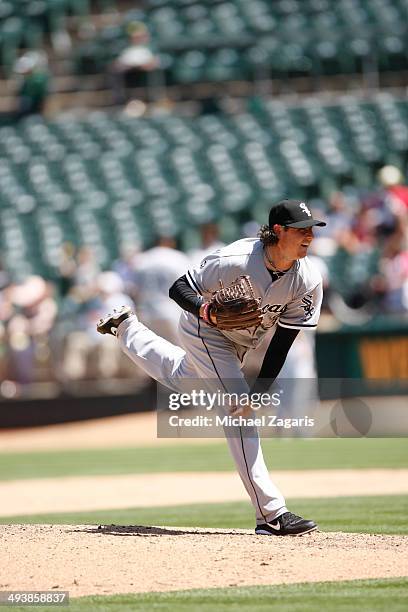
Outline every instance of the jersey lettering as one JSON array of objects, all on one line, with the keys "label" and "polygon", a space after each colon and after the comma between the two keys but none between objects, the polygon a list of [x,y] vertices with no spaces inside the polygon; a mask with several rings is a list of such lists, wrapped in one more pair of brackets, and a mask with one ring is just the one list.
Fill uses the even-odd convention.
[{"label": "jersey lettering", "polygon": [[282,305],[282,304],[268,304],[264,306],[263,306],[261,310],[263,314],[269,312],[283,314],[287,309],[287,304]]},{"label": "jersey lettering", "polygon": [[282,305],[282,304],[268,304],[263,306],[261,310],[263,314],[263,319],[261,327],[264,329],[268,329],[274,326],[279,318],[287,309],[287,304]]}]

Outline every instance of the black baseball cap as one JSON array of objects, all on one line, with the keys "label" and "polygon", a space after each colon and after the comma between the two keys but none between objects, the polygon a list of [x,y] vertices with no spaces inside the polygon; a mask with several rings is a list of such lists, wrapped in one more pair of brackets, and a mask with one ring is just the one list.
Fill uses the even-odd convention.
[{"label": "black baseball cap", "polygon": [[269,215],[269,226],[271,229],[275,223],[283,226],[297,228],[305,228],[313,226],[326,226],[325,222],[314,219],[310,210],[305,202],[298,200],[283,200],[271,208]]}]

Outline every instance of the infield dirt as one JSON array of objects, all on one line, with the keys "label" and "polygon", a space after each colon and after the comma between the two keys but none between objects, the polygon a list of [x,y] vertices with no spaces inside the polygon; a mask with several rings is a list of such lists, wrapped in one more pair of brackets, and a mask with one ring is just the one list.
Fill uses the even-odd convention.
[{"label": "infield dirt", "polygon": [[[400,536],[313,532],[300,538],[255,537],[253,530],[240,530],[122,526],[0,525],[0,590],[68,590],[72,597],[95,594],[165,591],[184,589],[397,577],[408,576],[408,537]],[[55,500],[60,500],[66,512],[68,500],[76,509],[112,507],[112,498],[121,500],[120,506],[141,505],[140,499],[152,500],[151,487],[157,505],[169,504],[170,492],[177,493],[175,503],[180,503],[180,484],[172,479],[185,478],[183,487],[195,501],[204,502],[243,498],[244,492],[236,474],[172,474],[168,473],[66,478],[11,481],[2,482],[0,488],[4,515],[19,514],[33,508],[33,499],[41,505],[38,511],[55,511]],[[0,433],[2,452],[123,446],[132,444],[149,445],[183,443],[183,440],[156,440],[154,415],[127,415],[114,419]],[[274,477],[282,478],[282,487],[287,495],[303,497],[356,494],[362,495],[406,493],[407,470],[336,470],[312,472],[274,473]],[[207,477],[211,499],[203,498],[203,480]],[[157,492],[164,490],[163,501],[159,503]],[[128,499],[129,492],[138,495],[138,499]],[[108,501],[99,496],[108,490]]]},{"label": "infield dirt", "polygon": [[238,530],[122,526],[13,525],[0,525],[0,590],[68,590],[72,597],[93,594],[164,591],[184,589],[359,579],[399,577],[408,575],[408,538],[395,536],[316,532],[297,538],[286,538],[255,536],[253,531]]}]

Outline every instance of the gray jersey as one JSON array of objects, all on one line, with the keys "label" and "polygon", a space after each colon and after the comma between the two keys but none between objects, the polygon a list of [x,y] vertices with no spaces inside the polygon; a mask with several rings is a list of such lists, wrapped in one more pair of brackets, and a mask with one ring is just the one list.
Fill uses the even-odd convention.
[{"label": "gray jersey", "polygon": [[[245,347],[255,348],[269,329],[277,324],[290,329],[314,329],[318,322],[322,299],[322,278],[316,266],[306,257],[296,261],[288,271],[273,282],[270,274],[264,263],[263,244],[259,239],[251,238],[237,241],[206,257],[197,268],[189,270],[186,276],[191,287],[206,299],[210,298],[212,293],[220,287],[219,280],[227,287],[240,275],[249,275],[256,295],[262,299],[261,306],[264,314],[262,326],[248,330],[222,331],[234,344]],[[186,319],[197,319],[190,313],[184,313]]]}]

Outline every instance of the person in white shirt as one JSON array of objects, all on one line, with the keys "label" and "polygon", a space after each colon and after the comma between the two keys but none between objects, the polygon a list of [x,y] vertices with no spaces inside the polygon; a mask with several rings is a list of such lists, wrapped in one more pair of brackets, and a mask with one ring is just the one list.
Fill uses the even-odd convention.
[{"label": "person in white shirt", "polygon": [[185,271],[189,265],[189,260],[186,255],[177,249],[175,240],[171,237],[160,237],[154,247],[137,255],[134,260],[135,271],[133,278],[133,285],[137,305],[137,309],[140,320],[157,334],[172,342],[177,342],[177,331],[181,310],[178,304],[169,297],[169,288]]}]

